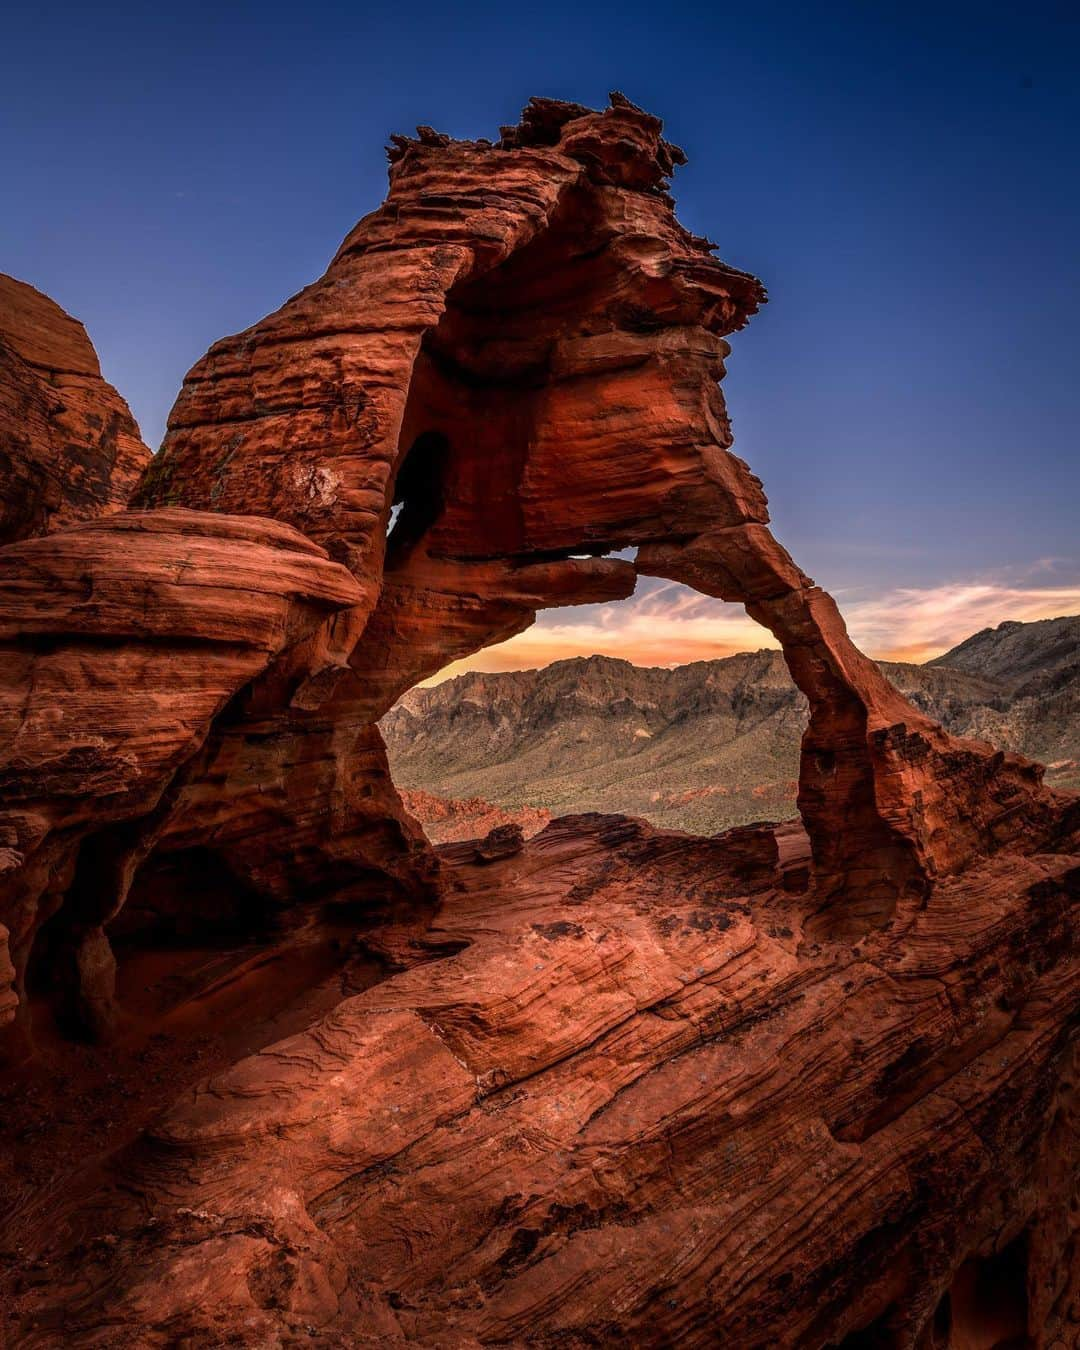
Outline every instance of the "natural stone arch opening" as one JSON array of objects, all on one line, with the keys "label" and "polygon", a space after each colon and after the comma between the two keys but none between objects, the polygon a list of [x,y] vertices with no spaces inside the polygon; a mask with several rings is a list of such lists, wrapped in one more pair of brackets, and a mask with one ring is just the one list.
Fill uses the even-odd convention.
[{"label": "natural stone arch opening", "polygon": [[[140,685],[122,681],[134,724],[149,716],[161,734],[130,756],[125,728],[90,759],[116,790],[107,812],[71,810],[94,792],[77,759],[42,811],[20,806],[7,830],[17,845],[12,951],[24,959],[43,897],[67,889],[83,837],[130,820],[155,858],[202,846],[273,906],[333,895],[346,904],[431,905],[440,892],[436,859],[395,793],[376,723],[403,692],[455,659],[523,631],[543,608],[625,598],[639,574],[667,577],[745,608],[776,635],[812,714],[803,749],[799,809],[812,841],[817,912],[807,934],[853,936],[888,919],[900,897],[924,897],[934,880],[1002,847],[1036,848],[1055,830],[1056,808],[1033,765],[948,736],[909,705],[850,643],[837,609],[771,537],[762,484],[735,454],[720,385],[728,342],[765,300],[762,286],[676,222],[666,180],[683,155],[662,138],[660,122],[616,95],[604,113],[538,99],[499,142],[456,142],[429,130],[393,141],[389,200],[348,235],[325,276],[245,333],[219,341],[186,378],[163,445],[132,501],[139,510],[93,526],[95,582],[119,598],[114,606],[88,605],[83,569],[73,576],[60,541],[20,563],[34,579],[56,562],[73,618],[36,616],[33,585],[19,591],[16,621],[139,646]],[[155,693],[165,638],[191,709],[175,718]],[[95,911],[114,914],[130,879],[123,849]],[[437,487],[409,456],[431,434],[442,437]],[[221,612],[241,554],[251,560],[238,585],[246,628]],[[53,655],[21,651],[19,670],[33,688]],[[51,763],[57,749],[46,734],[28,742],[25,764]],[[414,503],[406,530],[386,536],[396,496]],[[202,644],[222,658],[210,686]],[[637,545],[636,563],[601,554]],[[116,680],[111,656],[94,679]],[[59,669],[78,643],[60,644]],[[115,531],[139,545],[118,550]]]},{"label": "natural stone arch opening", "polygon": [[[452,651],[528,624],[542,606],[627,592],[635,566],[591,555],[616,539],[643,540],[637,571],[689,578],[702,592],[741,599],[782,636],[793,668],[817,701],[803,809],[816,839],[813,894],[788,895],[770,867],[748,898],[737,837],[681,849],[564,821],[563,843],[588,855],[549,892],[551,854],[528,855],[540,892],[510,932],[492,933],[518,862],[469,872],[441,949],[410,949],[404,978],[370,1000],[345,999],[295,1037],[235,1064],[160,1120],[111,1195],[94,1181],[75,1213],[46,1188],[38,1233],[112,1233],[116,1242],[48,1254],[48,1278],[24,1304],[31,1334],[69,1327],[73,1297],[91,1336],[174,1326],[196,1338],[258,1321],[271,1339],[305,1328],[424,1342],[458,1329],[467,1340],[670,1338],[671,1327],[706,1342],[721,1318],[735,1341],[853,1344],[890,1337],[915,1345],[961,1263],[1031,1222],[1028,1320],[1066,1326],[1068,1286],[1042,1277],[1067,1261],[1068,1032],[1076,1004],[1068,966],[1076,857],[1076,805],[1041,792],[1033,767],[946,736],[893,695],[849,644],[832,606],[769,537],[759,485],[732,455],[716,385],[726,333],[747,317],[757,290],[674,224],[661,180],[675,159],[655,121],[620,101],[607,113],[538,104],[498,144],[455,145],[431,132],[397,146],[390,204],[358,227],[325,277],[248,333],[219,343],[189,378],[139,513],[6,552],[15,581],[6,612],[48,644],[15,646],[19,757],[7,768],[2,867],[18,889],[0,912],[26,938],[37,906],[70,887],[80,843],[128,820],[154,824],[158,861],[204,844],[271,907],[326,896],[364,912],[381,894],[395,904],[394,951],[440,930],[396,924],[406,903],[439,894],[431,855],[399,809],[372,720],[393,688]],[[570,191],[595,212],[621,262],[596,331],[557,331],[539,366],[514,368],[530,420],[506,442],[525,455],[508,496],[478,481],[472,520],[455,504],[385,567],[395,465],[425,431],[446,435],[451,463],[483,472],[468,435],[487,418],[446,419],[419,405],[437,386],[429,367],[451,361],[453,395],[487,407],[497,381],[420,336],[437,327],[448,297],[542,235]],[[76,667],[69,730],[101,729],[80,694],[112,678],[109,706],[153,737],[135,747],[121,735],[79,757],[46,726],[36,692]],[[864,930],[889,910],[884,882],[916,893],[864,943],[814,941]],[[1004,1330],[1019,1327],[1024,1269],[1010,1256]],[[284,1250],[299,1303],[262,1296]],[[721,870],[729,881],[721,915],[694,909]],[[161,677],[188,700],[186,721],[157,696]],[[451,527],[484,525],[470,552]]]},{"label": "natural stone arch opening", "polygon": [[[370,865],[414,897],[432,891],[421,838],[399,808],[375,723],[404,692],[454,660],[523,631],[541,608],[625,598],[639,573],[674,578],[705,594],[740,603],[776,635],[812,714],[803,750],[798,807],[812,840],[822,933],[859,932],[889,917],[897,900],[1021,830],[1010,805],[1037,786],[1037,773],[959,746],[908,704],[852,645],[834,603],[805,577],[771,535],[762,484],[735,454],[721,388],[728,335],[744,325],[765,298],[757,279],[726,265],[675,220],[665,181],[682,154],[662,139],[660,122],[617,96],[605,114],[537,99],[499,144],[458,142],[423,128],[417,140],[393,139],[390,200],[347,237],[324,278],[239,339],[225,339],[192,371],[174,411],[159,468],[138,499],[152,504],[164,490],[189,505],[260,511],[291,521],[349,565],[366,589],[365,602],[335,624],[300,685],[279,678],[252,702],[273,711],[278,732],[321,742],[328,771],[312,789],[342,803],[315,832],[286,784],[284,808],[259,841],[222,839],[232,864],[282,894],[296,888],[298,840],[307,854],[301,886],[336,884]],[[440,510],[420,539],[387,551],[386,531],[418,437],[445,437]],[[223,795],[249,792],[239,765],[240,723],[213,767]],[[640,548],[636,564],[600,555],[625,545]],[[189,833],[199,815],[180,803]]]},{"label": "natural stone arch opening", "polygon": [[[709,838],[732,828],[769,824],[791,836],[789,852],[805,834],[797,815],[799,744],[806,722],[806,700],[792,685],[779,648],[743,611],[676,584],[639,575],[631,597],[581,607],[559,606],[542,610],[530,630],[454,663],[403,695],[380,721],[394,783],[434,844],[460,842],[506,820],[518,820],[527,838],[561,815],[600,812],[639,817],[655,828]],[[636,549],[617,555],[632,563]]]},{"label": "natural stone arch opening", "polygon": [[[591,181],[566,188],[541,230],[494,267],[477,265],[447,290],[443,314],[425,335],[411,373],[403,445],[416,425],[443,426],[459,451],[447,467],[444,510],[426,540],[422,566],[383,577],[395,622],[382,622],[381,601],[364,636],[398,650],[397,670],[408,673],[394,697],[452,660],[522,631],[540,607],[625,597],[633,584],[618,560],[589,560],[616,548],[638,547],[633,572],[676,580],[703,594],[738,603],[777,638],[795,682],[810,703],[810,724],[803,742],[798,808],[812,841],[822,912],[819,934],[855,935],[888,918],[900,897],[922,895],[941,864],[951,867],[985,844],[987,828],[1014,797],[1017,785],[999,779],[984,809],[958,815],[949,784],[964,758],[933,723],[910,706],[851,642],[835,603],[804,574],[771,536],[762,485],[730,450],[732,436],[720,387],[728,347],[723,336],[743,324],[762,296],[750,279],[716,263],[701,242],[676,229],[679,247],[690,247],[692,259],[672,264],[670,226],[649,203],[628,229],[625,215],[614,229],[610,213],[617,189]],[[407,609],[423,612],[433,596],[458,626],[436,656],[400,627]],[[1001,767],[975,758],[963,768],[988,785]],[[530,613],[513,606],[516,586],[531,567]]]},{"label": "natural stone arch opening", "polygon": [[[799,806],[829,891],[845,896],[839,927],[854,934],[887,916],[900,895],[921,884],[912,843],[881,815],[866,747],[868,717],[865,698],[848,688],[853,673],[880,704],[911,711],[849,642],[836,608],[794,565],[766,530],[767,508],[758,481],[730,451],[732,438],[720,387],[728,345],[702,323],[668,273],[654,274],[654,246],[613,233],[602,219],[602,193],[576,188],[567,192],[544,229],[494,268],[478,269],[448,289],[442,315],[424,336],[413,365],[386,510],[421,486],[416,448],[440,436],[438,511],[428,509],[425,529],[401,535],[403,516],[390,534],[378,604],[350,661],[372,696],[372,716],[382,716],[404,692],[451,662],[523,631],[542,608],[627,598],[640,574],[670,577],[701,593],[740,603],[779,639],[796,682],[810,701],[813,718],[804,751]],[[722,332],[738,324],[737,309],[714,316]],[[836,839],[837,807],[856,842]],[[639,550],[635,563],[603,556],[626,547]],[[836,930],[838,915],[829,914],[824,929]],[[431,641],[433,615],[439,620],[438,642]]]}]

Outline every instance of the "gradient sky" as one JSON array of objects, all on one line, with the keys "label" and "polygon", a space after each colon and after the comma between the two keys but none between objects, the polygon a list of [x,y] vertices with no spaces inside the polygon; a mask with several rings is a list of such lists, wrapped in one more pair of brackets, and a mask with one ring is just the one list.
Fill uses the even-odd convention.
[{"label": "gradient sky", "polygon": [[[719,242],[721,257],[764,278],[772,301],[734,341],[726,388],[740,453],[765,480],[777,533],[807,572],[836,593],[856,637],[874,653],[926,657],[990,622],[1080,611],[1080,171],[1080,13],[1075,4],[634,4],[335,4],[18,6],[6,16],[0,70],[0,144],[4,144],[0,268],[41,287],[86,323],[107,375],[128,398],[149,442],[156,446],[183,374],[215,338],[251,324],[321,272],[347,229],[385,194],[385,137],[423,122],[460,136],[492,135],[535,92],[602,106],[613,87],[665,118],[668,133],[691,157],[674,182],[683,223]],[[511,646],[479,655],[473,666],[526,665],[593,650],[658,664],[765,645],[767,636],[737,611],[660,582],[646,583],[622,606],[551,613]]]}]

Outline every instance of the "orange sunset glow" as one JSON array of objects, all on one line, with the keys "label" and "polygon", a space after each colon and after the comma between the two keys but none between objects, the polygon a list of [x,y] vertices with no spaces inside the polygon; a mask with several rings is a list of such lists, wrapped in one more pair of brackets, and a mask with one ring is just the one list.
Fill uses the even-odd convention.
[{"label": "orange sunset glow", "polygon": [[[532,628],[501,644],[480,651],[441,670],[429,683],[436,683],[471,670],[494,671],[533,669],[567,658],[600,655],[624,659],[641,666],[669,666],[727,657],[739,652],[779,646],[770,633],[747,616],[741,607],[704,597],[672,582],[646,595],[637,594],[621,604],[589,608],[588,612],[565,609],[541,614]],[[977,631],[1009,620],[1032,621],[1080,611],[1080,583],[1040,584],[1028,574],[1027,578],[970,580],[923,588],[899,588],[871,596],[838,588],[836,595],[855,642],[876,659],[921,663],[940,655]],[[1052,571],[1050,563],[1035,570]]]}]

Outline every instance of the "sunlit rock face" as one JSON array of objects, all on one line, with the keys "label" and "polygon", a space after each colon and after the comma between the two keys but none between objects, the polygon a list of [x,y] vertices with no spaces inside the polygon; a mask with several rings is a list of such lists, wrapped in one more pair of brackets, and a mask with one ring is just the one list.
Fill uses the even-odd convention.
[{"label": "sunlit rock face", "polygon": [[[13,1276],[23,1344],[594,1344],[788,1346],[969,1344],[978,1331],[970,1289],[1000,1269],[999,1337],[1069,1334],[1077,1311],[1075,1113],[1070,1033],[1080,999],[1075,961],[1080,811],[1027,761],[950,737],[906,702],[852,645],[836,607],[771,536],[762,484],[736,455],[719,385],[728,342],[765,300],[762,287],[676,223],[667,178],[682,158],[655,119],[616,95],[606,112],[537,99],[498,142],[456,142],[427,128],[392,143],[388,201],[350,232],[324,276],[252,329],[217,343],[186,379],[163,445],[125,511],[0,551],[3,909],[14,961],[5,1003],[29,1043],[26,969],[59,991],[67,1020],[110,1046],[121,1127],[88,1165],[48,1156],[51,1184],[39,1194],[15,1180],[12,1231],[39,1262]],[[618,817],[566,817],[529,840],[512,827],[434,853],[394,791],[376,722],[405,690],[451,661],[524,629],[541,608],[629,596],[640,571],[739,602],[775,633],[812,711],[800,768],[801,827],[750,827],[702,841]],[[141,995],[142,1024],[125,1028],[110,937],[135,921],[173,926],[243,893],[250,915],[290,916],[260,948],[241,923],[234,965],[178,1003]],[[183,1056],[144,1039],[154,1026],[221,1037],[201,1083]],[[165,1065],[161,1092],[146,1092],[138,1069],[152,1053]]]},{"label": "sunlit rock face", "polygon": [[82,324],[33,287],[0,273],[0,545],[123,508],[151,458],[125,400],[102,378],[98,358]]}]

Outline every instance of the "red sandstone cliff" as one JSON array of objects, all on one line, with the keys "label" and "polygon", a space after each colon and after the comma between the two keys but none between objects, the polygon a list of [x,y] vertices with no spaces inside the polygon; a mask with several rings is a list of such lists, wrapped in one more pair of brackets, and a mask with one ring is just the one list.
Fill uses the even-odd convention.
[{"label": "red sandstone cliff", "polygon": [[124,399],[102,377],[97,357],[82,324],[33,287],[0,273],[0,544],[123,508],[151,458]]},{"label": "red sandstone cliff", "polygon": [[[1079,1326],[1073,1041],[1080,986],[1076,957],[1077,799],[1043,788],[1039,766],[948,735],[904,700],[850,642],[836,607],[771,537],[762,485],[735,454],[719,384],[727,342],[765,295],[676,222],[666,179],[681,158],[655,119],[616,95],[605,112],[537,99],[498,142],[455,142],[427,128],[393,142],[389,199],[349,234],[325,276],[252,329],[216,344],[189,376],[131,510],[0,550],[0,845],[8,882],[0,918],[12,931],[20,1049],[68,1065],[48,1017],[114,1042],[78,1067],[116,1108],[96,1157],[75,1123],[65,1155],[33,1132],[20,1146],[50,1184],[11,1188],[7,1246],[26,1252],[7,1288],[22,1345],[415,1344],[910,1346],[982,1344],[971,1289],[1000,1273],[994,1333],[1049,1347]],[[434,855],[393,789],[376,723],[401,692],[449,661],[528,626],[539,608],[629,595],[638,571],[672,577],[745,606],[775,633],[811,711],[799,776],[803,830],[741,829],[707,842],[604,816],[556,821],[527,845],[514,830]],[[189,962],[160,941],[194,911],[231,954]],[[41,1079],[33,1059],[14,1072],[13,1117]],[[147,1092],[140,1068],[157,1062],[161,1089]],[[184,1056],[192,1037],[212,1039],[205,1058]],[[636,564],[601,556],[635,544]],[[171,959],[178,983],[152,974]]]}]

